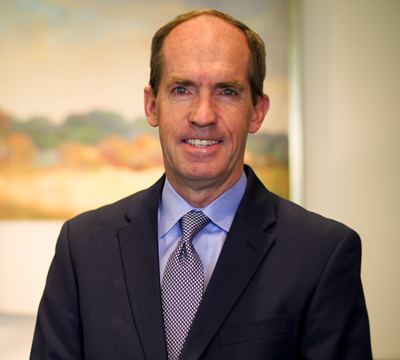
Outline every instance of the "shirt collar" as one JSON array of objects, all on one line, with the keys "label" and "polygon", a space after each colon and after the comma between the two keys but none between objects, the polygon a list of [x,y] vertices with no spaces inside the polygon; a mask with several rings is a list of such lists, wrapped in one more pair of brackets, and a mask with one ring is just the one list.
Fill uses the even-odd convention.
[{"label": "shirt collar", "polygon": [[204,208],[195,208],[181,197],[175,190],[166,178],[161,198],[159,210],[159,238],[163,237],[181,218],[185,214],[192,210],[202,210],[212,221],[212,222],[228,233],[237,209],[245,191],[247,183],[247,178],[244,172],[243,172],[240,178],[230,189]]}]

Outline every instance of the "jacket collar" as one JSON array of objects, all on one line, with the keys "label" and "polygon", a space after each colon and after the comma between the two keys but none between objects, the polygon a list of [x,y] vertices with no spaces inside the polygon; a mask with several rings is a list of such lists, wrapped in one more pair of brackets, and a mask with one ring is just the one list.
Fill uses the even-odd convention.
[{"label": "jacket collar", "polygon": [[167,360],[167,355],[162,312],[159,273],[157,217],[159,197],[164,183],[165,175],[157,183],[148,189],[135,194],[131,205],[125,215],[129,223],[117,229],[121,255],[128,295],[134,320],[146,359],[151,360]]}]

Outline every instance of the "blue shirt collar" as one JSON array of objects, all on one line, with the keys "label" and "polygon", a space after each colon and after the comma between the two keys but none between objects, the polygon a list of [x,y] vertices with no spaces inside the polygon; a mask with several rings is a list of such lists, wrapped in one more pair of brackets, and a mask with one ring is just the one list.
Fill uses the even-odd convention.
[{"label": "blue shirt collar", "polygon": [[215,224],[228,233],[237,209],[245,191],[247,184],[247,178],[244,172],[243,172],[240,178],[230,189],[204,208],[195,208],[181,197],[175,190],[166,178],[160,203],[159,214],[159,238],[161,238],[180,220],[183,215],[192,210],[202,210],[212,221]]}]

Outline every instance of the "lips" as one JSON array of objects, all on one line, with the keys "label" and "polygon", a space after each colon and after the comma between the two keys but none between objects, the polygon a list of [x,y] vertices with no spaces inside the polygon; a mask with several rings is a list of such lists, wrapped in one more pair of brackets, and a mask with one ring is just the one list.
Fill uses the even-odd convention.
[{"label": "lips", "polygon": [[217,144],[218,143],[222,141],[212,140],[208,140],[192,139],[188,139],[183,141],[193,146],[201,148]]}]

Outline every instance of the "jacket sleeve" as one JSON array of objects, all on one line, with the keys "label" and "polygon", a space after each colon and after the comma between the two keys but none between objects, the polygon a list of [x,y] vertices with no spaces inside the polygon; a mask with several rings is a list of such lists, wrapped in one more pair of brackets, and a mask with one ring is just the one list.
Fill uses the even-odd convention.
[{"label": "jacket sleeve", "polygon": [[50,267],[43,296],[40,303],[30,358],[32,360],[48,360],[52,359],[63,360],[71,359],[76,360],[83,359],[82,332],[81,330],[80,321],[78,294],[78,285],[74,270],[69,247],[68,232],[69,224],[67,221],[62,228],[56,247],[56,252]]},{"label": "jacket sleeve", "polygon": [[354,231],[350,231],[340,242],[332,254],[323,272],[315,292],[305,319],[303,337],[301,343],[301,353],[302,359],[311,360],[372,360],[372,355],[370,339],[369,323],[360,275],[361,265],[361,242],[359,237]]}]

